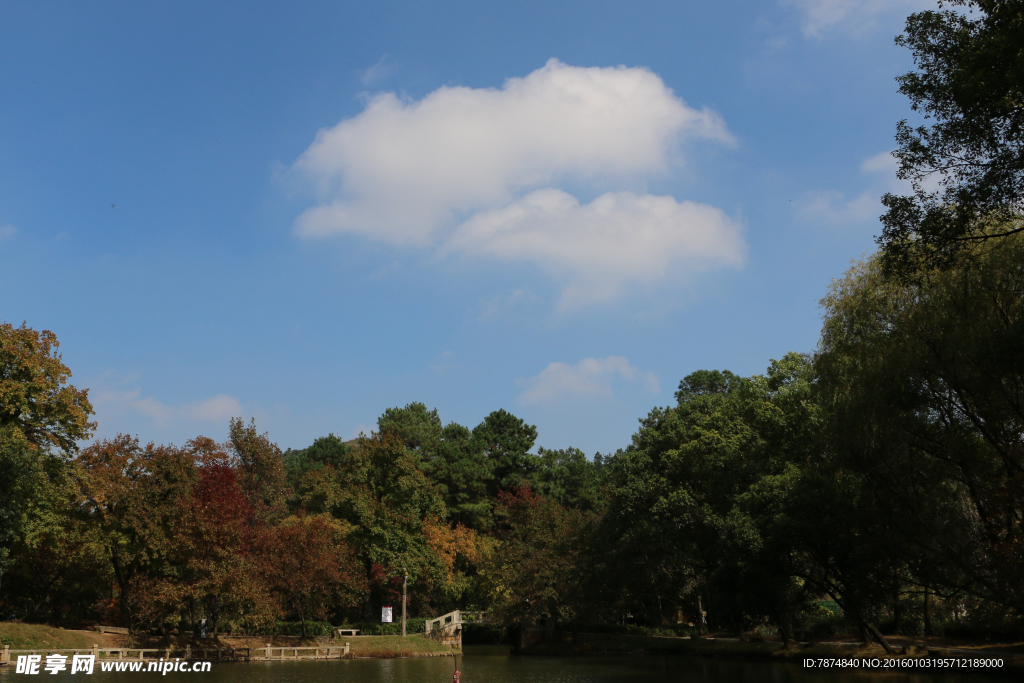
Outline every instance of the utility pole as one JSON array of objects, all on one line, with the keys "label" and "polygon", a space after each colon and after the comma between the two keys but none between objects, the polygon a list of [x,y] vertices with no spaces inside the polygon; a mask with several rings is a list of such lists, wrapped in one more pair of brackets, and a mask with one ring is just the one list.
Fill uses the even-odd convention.
[{"label": "utility pole", "polygon": [[403,585],[402,608],[402,637],[406,637],[406,614],[407,592],[407,584],[408,574],[407,570],[403,566]]}]

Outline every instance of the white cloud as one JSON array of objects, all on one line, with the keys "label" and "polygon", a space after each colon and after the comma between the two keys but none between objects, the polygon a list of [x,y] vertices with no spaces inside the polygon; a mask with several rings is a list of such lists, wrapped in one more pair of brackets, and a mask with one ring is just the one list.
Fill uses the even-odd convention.
[{"label": "white cloud", "polygon": [[556,185],[567,183],[600,191],[617,186],[626,189],[681,162],[680,143],[689,139],[710,139],[729,146],[735,142],[720,118],[710,110],[690,108],[655,74],[643,68],[588,68],[569,66],[554,59],[523,78],[509,78],[499,90],[444,86],[418,101],[406,101],[389,92],[371,98],[362,113],[321,132],[292,168],[314,184],[320,200],[294,223],[297,234],[309,238],[349,232],[396,245],[425,248],[441,254],[525,261],[539,265],[563,281],[561,307],[598,303],[614,297],[629,283],[650,284],[677,271],[742,265],[744,245],[738,225],[716,208],[666,197],[611,191],[584,205]]},{"label": "white cloud", "polygon": [[140,389],[130,391],[102,390],[94,394],[93,402],[97,409],[130,410],[150,417],[157,426],[164,427],[185,420],[195,420],[217,422],[225,422],[232,417],[243,416],[243,409],[237,398],[221,394],[196,402],[178,406],[170,406],[150,397],[142,398]]},{"label": "white cloud", "polygon": [[417,102],[403,102],[393,93],[382,93],[371,99],[363,113],[318,133],[315,141],[297,161],[294,168],[315,180],[325,201],[301,215],[295,227],[305,237],[352,231],[399,244],[428,244],[439,231],[461,214],[510,202],[516,192],[566,178],[590,180],[607,176],[628,177],[668,170],[675,145],[683,138],[709,138],[730,144],[733,140],[718,116],[708,110],[694,110],[677,98],[658,76],[643,68],[575,68],[554,60],[523,78],[510,78],[500,90],[444,86]]},{"label": "white cloud", "polygon": [[0,226],[0,241],[14,236],[18,231],[14,225],[10,224]]},{"label": "white cloud", "polygon": [[486,255],[505,260],[524,260],[538,263],[555,276],[570,280],[562,295],[561,307],[593,303],[614,297],[627,282],[653,283],[677,268],[697,270],[718,266],[741,266],[745,249],[739,226],[718,209],[700,203],[678,202],[671,197],[634,194],[630,192],[606,193],[585,206],[560,189],[538,190],[507,206],[477,214],[461,225],[450,237],[445,249],[472,255]]},{"label": "white cloud", "polygon": [[795,8],[801,14],[801,29],[805,35],[817,37],[830,30],[837,30],[847,33],[858,34],[873,29],[883,20],[901,20],[912,12],[937,8],[936,0],[782,0],[784,5]]},{"label": "white cloud", "polygon": [[574,365],[557,362],[551,363],[535,377],[519,382],[527,387],[525,392],[519,396],[519,401],[524,405],[549,403],[576,398],[601,397],[612,397],[612,380],[619,380],[631,383],[641,381],[648,392],[655,393],[660,391],[657,378],[653,373],[640,371],[624,357],[609,356],[603,359],[587,358]]}]

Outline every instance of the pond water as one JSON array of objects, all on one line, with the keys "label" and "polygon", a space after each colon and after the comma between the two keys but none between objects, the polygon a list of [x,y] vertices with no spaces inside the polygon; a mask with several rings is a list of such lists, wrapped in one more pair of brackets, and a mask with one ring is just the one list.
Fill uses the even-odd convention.
[{"label": "pond water", "polygon": [[[993,683],[1007,679],[984,674],[951,672],[937,673],[804,669],[798,664],[732,661],[683,656],[518,657],[510,656],[508,646],[467,646],[465,654],[457,659],[463,683],[861,683],[871,680],[889,683]],[[96,671],[90,676],[65,672],[55,675],[92,683],[155,683],[158,678],[171,683],[183,683],[190,680],[200,683],[451,683],[456,661],[452,658],[411,658],[383,660],[349,660],[290,662],[213,663],[207,673],[137,673]],[[0,667],[0,682],[5,683],[56,680],[44,672],[32,677],[16,673],[14,666]]]}]

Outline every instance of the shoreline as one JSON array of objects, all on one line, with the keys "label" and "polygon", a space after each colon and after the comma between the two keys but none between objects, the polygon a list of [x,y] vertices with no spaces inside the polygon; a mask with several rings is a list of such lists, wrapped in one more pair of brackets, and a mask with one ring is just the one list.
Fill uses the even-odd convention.
[{"label": "shoreline", "polygon": [[462,649],[419,633],[403,636],[351,636],[331,640],[324,638],[303,638],[296,636],[219,636],[215,639],[198,639],[181,636],[142,636],[67,629],[40,624],[0,622],[0,632],[5,644],[0,650],[0,665],[9,663],[21,654],[44,654],[62,651],[84,654],[94,653],[104,658],[152,660],[175,655],[185,660],[218,661],[306,661],[348,659],[385,659],[458,656],[462,654]]}]

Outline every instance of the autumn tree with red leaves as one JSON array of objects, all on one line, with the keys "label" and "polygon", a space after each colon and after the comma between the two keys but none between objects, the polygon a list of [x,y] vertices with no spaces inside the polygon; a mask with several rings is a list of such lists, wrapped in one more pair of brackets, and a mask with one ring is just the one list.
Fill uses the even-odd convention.
[{"label": "autumn tree with red leaves", "polygon": [[273,622],[277,612],[260,566],[259,543],[262,526],[254,520],[255,513],[245,493],[239,485],[239,476],[236,470],[228,465],[226,459],[201,466],[199,477],[182,510],[182,521],[174,540],[176,575],[173,584],[167,586],[167,594],[175,597],[177,604],[185,606],[193,622],[202,617],[209,619],[215,637],[225,617],[249,627],[266,626]]},{"label": "autumn tree with red leaves", "polygon": [[297,618],[302,624],[302,636],[306,637],[306,621],[326,619],[332,607],[343,609],[356,606],[367,589],[367,583],[356,555],[344,539],[337,524],[328,518],[320,516],[299,516],[285,521],[282,525],[267,529],[262,541],[263,558],[267,581],[285,612]]}]

